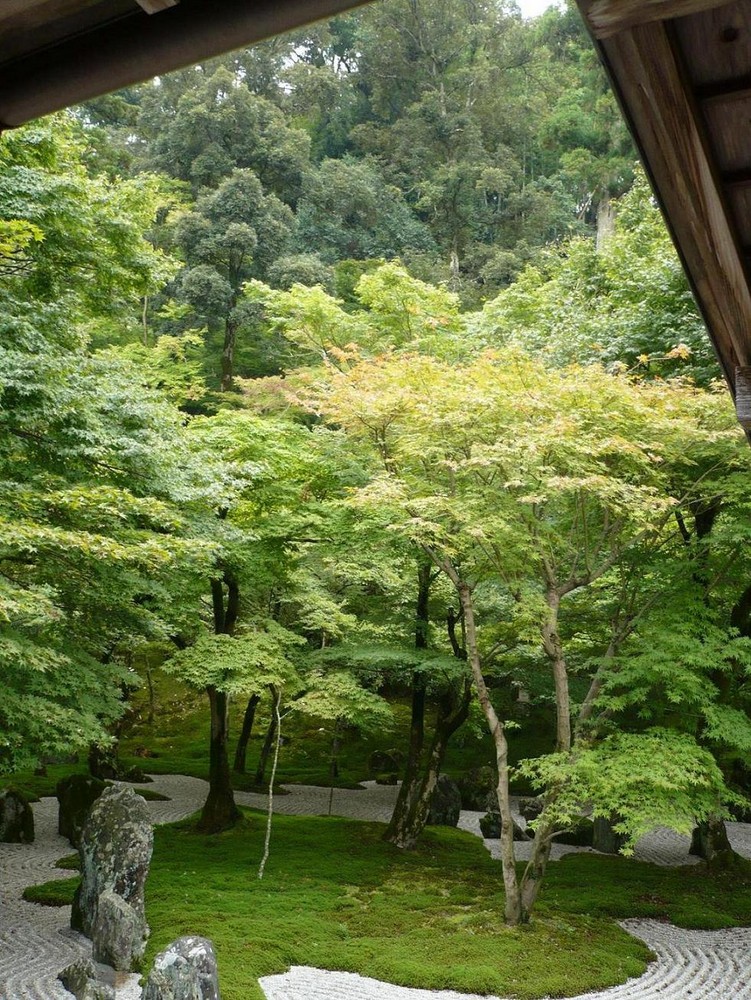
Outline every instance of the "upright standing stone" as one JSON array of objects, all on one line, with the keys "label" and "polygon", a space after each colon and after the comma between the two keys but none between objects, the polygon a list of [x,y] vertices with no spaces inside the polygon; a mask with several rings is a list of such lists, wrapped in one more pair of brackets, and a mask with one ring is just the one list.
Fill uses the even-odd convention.
[{"label": "upright standing stone", "polygon": [[220,1000],[216,959],[212,943],[203,937],[188,936],[176,940],[157,956],[142,995],[142,1000]]},{"label": "upright standing stone", "polygon": [[32,843],[34,839],[34,823],[33,812],[29,803],[24,796],[13,790],[0,791],[0,843]]},{"label": "upright standing stone", "polygon": [[614,827],[619,821],[619,817],[615,813],[609,817],[595,817],[593,824],[593,849],[601,853],[612,854],[619,854],[626,843],[627,838],[624,834],[616,831]]},{"label": "upright standing stone", "polygon": [[461,809],[461,797],[457,784],[447,776],[441,774],[438,778],[432,795],[428,820],[429,825],[457,826]]},{"label": "upright standing stone", "polygon": [[94,803],[101,795],[106,786],[104,781],[89,775],[75,774],[62,779],[57,783],[56,792],[59,804],[58,825],[58,833],[68,839],[73,847],[79,846],[82,831]]},{"label": "upright standing stone", "polygon": [[143,955],[149,931],[144,911],[144,891],[153,845],[153,832],[145,800],[128,787],[108,787],[95,803],[82,833],[79,849],[82,881],[74,899],[70,925],[93,939],[93,958],[111,965],[119,971],[130,971]]}]

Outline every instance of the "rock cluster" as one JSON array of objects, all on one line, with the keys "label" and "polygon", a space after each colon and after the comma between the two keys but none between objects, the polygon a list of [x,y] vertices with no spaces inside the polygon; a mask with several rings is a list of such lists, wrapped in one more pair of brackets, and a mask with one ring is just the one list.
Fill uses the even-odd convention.
[{"label": "rock cluster", "polygon": [[484,765],[468,771],[459,778],[458,785],[461,796],[462,808],[474,811],[479,811],[486,808],[485,803],[489,793],[495,790],[498,782],[496,770],[490,765]]},{"label": "rock cluster", "polygon": [[144,912],[144,889],[153,846],[153,833],[145,801],[128,787],[107,787],[94,804],[82,833],[79,848],[82,881],[74,899],[70,925],[93,939],[93,958],[123,972],[131,971],[142,957],[149,931]]}]

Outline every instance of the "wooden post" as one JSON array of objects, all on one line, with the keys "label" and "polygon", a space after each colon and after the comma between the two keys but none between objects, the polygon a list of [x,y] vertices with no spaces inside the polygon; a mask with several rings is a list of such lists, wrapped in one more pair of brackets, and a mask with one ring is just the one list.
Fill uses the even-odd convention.
[{"label": "wooden post", "polygon": [[745,431],[751,430],[751,366],[737,366],[735,374],[735,392],[736,412],[738,421]]}]

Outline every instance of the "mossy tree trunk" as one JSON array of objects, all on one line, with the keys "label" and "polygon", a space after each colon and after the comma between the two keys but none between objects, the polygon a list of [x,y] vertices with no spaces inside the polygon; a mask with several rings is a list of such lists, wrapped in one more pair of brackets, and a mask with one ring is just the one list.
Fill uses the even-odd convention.
[{"label": "mossy tree trunk", "polygon": [[[450,738],[467,718],[471,696],[469,683],[458,684],[447,691],[439,700],[436,719],[429,745],[426,746],[426,728],[427,684],[425,676],[417,674],[413,683],[409,749],[403,777],[392,816],[383,839],[402,849],[414,847],[428,820],[432,796],[439,776]],[[427,650],[429,643],[429,600],[434,571],[429,560],[425,559],[418,566],[418,586],[415,621],[415,648]],[[455,616],[449,611],[448,630],[453,650],[458,659],[466,660],[466,653],[455,635]]]},{"label": "mossy tree trunk", "polygon": [[234,825],[240,814],[235,803],[231,781],[227,749],[229,729],[229,703],[228,694],[209,687],[208,694],[211,712],[210,763],[209,770],[209,793],[198,824],[198,829],[206,833],[217,833]]},{"label": "mossy tree trunk", "polygon": [[[210,707],[210,747],[209,792],[197,827],[204,833],[220,833],[234,824],[240,815],[235,802],[231,781],[228,752],[229,734],[229,695],[212,686],[207,688]],[[216,634],[233,634],[239,613],[240,603],[239,585],[234,573],[225,568],[222,579],[211,580],[211,587],[214,627]]]},{"label": "mossy tree trunk", "polygon": [[241,732],[239,736],[234,758],[233,769],[236,773],[244,774],[246,769],[246,764],[247,750],[253,727],[256,709],[260,701],[260,695],[252,694],[249,699],[245,710]]},{"label": "mossy tree trunk", "polygon": [[467,680],[459,691],[448,692],[440,701],[432,740],[414,782],[406,812],[394,824],[394,816],[383,838],[400,848],[407,849],[414,847],[428,821],[432,798],[451,737],[467,718],[471,699],[471,686]]},{"label": "mossy tree trunk", "polygon": [[[420,764],[423,753],[425,737],[426,681],[424,675],[414,677],[412,689],[409,748],[403,776],[392,816],[383,839],[400,847],[406,846],[408,819],[419,784]],[[415,648],[427,649],[429,634],[429,603],[431,576],[430,562],[424,561],[418,567],[418,589],[415,625]]]}]

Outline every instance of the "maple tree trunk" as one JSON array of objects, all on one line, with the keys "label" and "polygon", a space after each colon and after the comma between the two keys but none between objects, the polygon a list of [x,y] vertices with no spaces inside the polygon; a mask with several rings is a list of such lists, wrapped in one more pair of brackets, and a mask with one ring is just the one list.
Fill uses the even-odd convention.
[{"label": "maple tree trunk", "polygon": [[231,782],[227,747],[229,730],[228,695],[211,687],[207,691],[210,703],[211,721],[209,782],[209,792],[197,827],[203,833],[218,833],[232,826],[241,815],[235,803]]},{"label": "maple tree trunk", "polygon": [[467,656],[474,680],[479,702],[487,721],[495,748],[498,773],[497,794],[502,827],[500,841],[501,857],[505,896],[505,920],[511,926],[519,925],[528,918],[528,911],[524,911],[516,868],[513,835],[513,819],[510,800],[508,773],[508,747],[504,728],[493,707],[482,672],[478,648],[471,587],[460,581],[457,586],[465,621]]},{"label": "maple tree trunk", "polygon": [[[393,812],[383,839],[398,846],[403,846],[408,818],[418,789],[420,766],[423,753],[425,736],[424,725],[427,692],[425,678],[417,677],[413,680],[409,747],[404,773]],[[417,572],[418,588],[415,613],[415,649],[424,649],[428,648],[429,630],[429,605],[431,574],[431,565],[428,561],[419,563]]]},{"label": "maple tree trunk", "polygon": [[551,587],[546,594],[546,601],[550,610],[550,615],[542,630],[543,648],[552,665],[555,686],[556,704],[556,749],[560,752],[570,751],[572,737],[570,700],[566,660],[558,632],[558,611],[560,603],[559,594]]},{"label": "maple tree trunk", "polygon": [[234,359],[237,335],[237,328],[238,324],[234,318],[228,316],[225,322],[225,335],[222,353],[221,364],[221,391],[231,391],[233,387],[234,367]]},{"label": "maple tree trunk", "polygon": [[408,819],[419,782],[419,768],[424,746],[424,722],[426,695],[425,682],[416,682],[413,688],[409,750],[404,773],[391,819],[384,834],[383,839],[398,846],[405,846],[403,842],[405,837]]},{"label": "maple tree trunk", "polygon": [[244,774],[246,769],[246,759],[249,740],[251,735],[257,706],[260,700],[260,696],[254,693],[249,699],[244,714],[242,728],[239,736],[234,758],[233,769],[236,773]]},{"label": "maple tree trunk", "polygon": [[277,712],[281,695],[278,690],[272,686],[271,690],[272,696],[272,706],[271,715],[260,757],[254,780],[254,783],[259,786],[263,785],[265,778],[266,767],[273,747],[277,729]]},{"label": "maple tree trunk", "polygon": [[415,783],[408,810],[400,825],[398,836],[390,841],[400,848],[407,849],[414,847],[418,839],[428,822],[432,798],[441,770],[451,736],[467,719],[471,698],[471,686],[467,683],[460,694],[447,695],[442,701],[436,722],[434,734],[423,773]]}]

